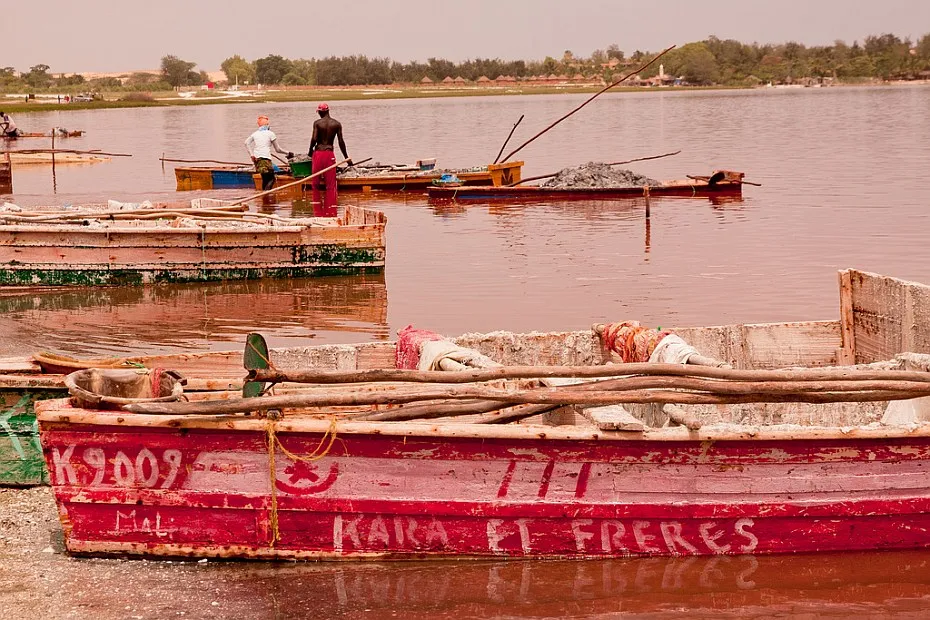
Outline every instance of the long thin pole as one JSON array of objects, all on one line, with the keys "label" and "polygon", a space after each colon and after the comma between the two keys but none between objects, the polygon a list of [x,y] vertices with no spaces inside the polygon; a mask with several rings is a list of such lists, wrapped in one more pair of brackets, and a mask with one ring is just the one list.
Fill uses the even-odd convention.
[{"label": "long thin pole", "polygon": [[535,140],[566,119],[580,110],[600,95],[646,69],[667,53],[677,46],[672,45],[660,53],[647,63],[616,81],[608,85],[593,95],[580,105],[557,120],[529,139],[502,159],[502,163],[507,161],[514,155]]},{"label": "long thin pole", "polygon": [[502,145],[499,152],[497,156],[493,162],[493,164],[497,164],[501,157],[503,152],[510,140],[517,127],[523,120],[525,115],[521,114],[518,120],[513,126],[508,135],[506,139]]},{"label": "long thin pole", "polygon": [[251,163],[235,162],[207,159],[199,159],[191,160],[185,159],[167,158],[163,155],[160,159],[164,166],[164,162],[179,163],[212,163],[224,165],[251,166]]},{"label": "long thin pole", "polygon": [[[331,170],[351,160],[347,158],[324,169],[302,178],[298,179],[293,182],[243,198],[229,204],[228,206],[232,206],[242,204],[270,194],[272,194],[295,185],[301,184],[306,182],[313,178]],[[358,165],[373,159],[370,157],[358,162],[354,162],[354,165]]]},{"label": "long thin pole", "polygon": [[21,149],[17,150],[11,150],[1,151],[4,153],[18,153],[27,154],[50,153],[54,156],[55,153],[86,154],[104,156],[127,157],[131,157],[132,154],[106,152],[99,150],[86,150],[64,149]]},{"label": "long thin pole", "polygon": [[[653,156],[637,158],[623,161],[606,163],[607,166],[616,166],[635,162],[651,160],[673,156],[678,154],[682,151],[680,150],[674,152]],[[508,185],[505,187],[513,187],[527,182],[551,178],[558,175],[559,172],[531,177],[529,177]]]}]

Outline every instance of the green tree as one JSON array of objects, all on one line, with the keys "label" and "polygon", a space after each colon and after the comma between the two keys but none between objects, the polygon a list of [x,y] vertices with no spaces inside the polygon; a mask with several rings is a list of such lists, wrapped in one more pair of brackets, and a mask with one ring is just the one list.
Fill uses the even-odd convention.
[{"label": "green tree", "polygon": [[194,85],[200,84],[202,80],[199,74],[193,70],[197,63],[185,61],[173,55],[166,55],[161,60],[161,70],[164,78],[171,86],[176,88],[181,86]]},{"label": "green tree", "polygon": [[686,44],[668,55],[668,72],[673,75],[680,75],[688,82],[694,84],[712,84],[717,82],[719,71],[716,59],[704,42]]},{"label": "green tree", "polygon": [[50,67],[45,64],[40,64],[30,67],[30,71],[23,76],[23,78],[28,85],[34,88],[46,88],[51,84],[52,78],[48,72]]},{"label": "green tree", "polygon": [[292,71],[292,64],[290,60],[286,59],[279,55],[270,55],[255,61],[255,79],[257,83],[264,84],[280,84],[285,76]]},{"label": "green tree", "polygon": [[227,77],[229,84],[250,84],[255,82],[255,68],[253,64],[238,55],[234,55],[224,60],[220,67]]}]

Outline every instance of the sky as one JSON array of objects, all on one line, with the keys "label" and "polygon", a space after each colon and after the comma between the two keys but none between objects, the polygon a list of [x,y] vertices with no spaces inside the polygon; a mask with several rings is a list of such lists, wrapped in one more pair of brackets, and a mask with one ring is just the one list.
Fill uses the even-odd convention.
[{"label": "sky", "polygon": [[582,56],[615,43],[628,54],[636,50],[653,51],[715,35],[747,42],[776,43],[795,41],[808,45],[829,44],[840,38],[850,43],[868,35],[889,32],[915,40],[930,31],[930,0],[465,0],[354,0],[324,3],[250,0],[46,0],[26,2],[3,1],[7,5],[0,14],[0,67],[12,66],[21,72],[36,64],[48,64],[53,72],[110,72],[159,68],[161,56],[171,54],[195,63],[205,71],[217,70],[223,59],[236,53],[250,60],[272,54],[298,58],[359,54],[389,57],[403,62],[438,57],[458,61],[476,57],[531,60],[560,56],[565,49]]}]

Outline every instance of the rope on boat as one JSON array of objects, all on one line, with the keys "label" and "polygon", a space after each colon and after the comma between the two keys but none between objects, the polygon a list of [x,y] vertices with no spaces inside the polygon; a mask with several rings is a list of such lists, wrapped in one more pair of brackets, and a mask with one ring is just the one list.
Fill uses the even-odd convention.
[{"label": "rope on boat", "polygon": [[277,491],[276,460],[277,449],[293,461],[308,462],[313,462],[321,459],[328,455],[337,438],[337,429],[335,416],[330,417],[330,426],[324,434],[316,448],[308,454],[302,456],[294,453],[285,448],[278,437],[276,426],[279,414],[269,411],[266,427],[266,434],[269,468],[269,478],[271,489],[271,503],[269,521],[271,532],[270,547],[274,547],[280,538]]}]

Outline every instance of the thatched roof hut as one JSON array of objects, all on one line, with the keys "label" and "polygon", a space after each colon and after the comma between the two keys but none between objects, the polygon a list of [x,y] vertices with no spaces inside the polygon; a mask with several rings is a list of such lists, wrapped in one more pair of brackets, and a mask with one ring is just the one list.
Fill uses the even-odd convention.
[{"label": "thatched roof hut", "polygon": [[481,75],[477,80],[478,83],[488,83],[492,81],[487,77],[487,76]]},{"label": "thatched roof hut", "polygon": [[424,76],[420,82],[422,84],[431,84],[434,82],[428,76]]},{"label": "thatched roof hut", "polygon": [[457,84],[465,84],[466,82],[465,78],[464,78],[461,76],[457,76],[454,81]]},{"label": "thatched roof hut", "polygon": [[451,76],[446,76],[442,81],[443,84],[451,84],[455,82]]}]

